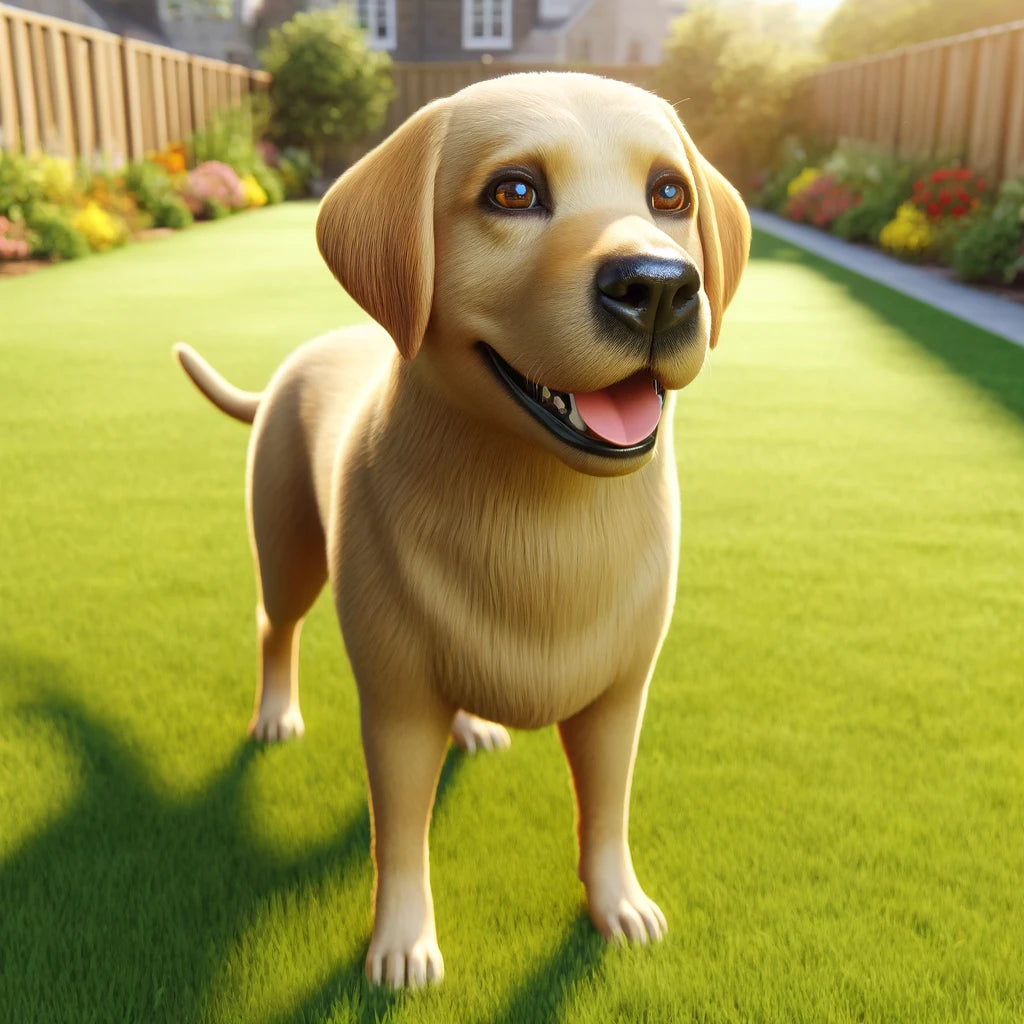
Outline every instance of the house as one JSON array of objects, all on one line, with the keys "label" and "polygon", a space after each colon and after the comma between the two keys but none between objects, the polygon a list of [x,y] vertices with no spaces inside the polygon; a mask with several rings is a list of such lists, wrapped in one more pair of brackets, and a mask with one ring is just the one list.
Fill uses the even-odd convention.
[{"label": "house", "polygon": [[[427,62],[478,60],[486,54],[495,59],[537,63],[658,64],[670,22],[687,8],[687,0],[350,0],[373,46],[388,51],[396,61]],[[264,0],[258,23],[265,30],[288,19],[302,5],[300,0]],[[332,0],[311,0],[310,7],[332,7]]]},{"label": "house", "polygon": [[[351,4],[372,45],[385,50],[397,61],[426,62],[478,60],[482,57],[531,63],[658,64],[670,22],[687,8],[687,0],[341,0]],[[300,10],[334,6],[337,0],[5,0],[31,10],[194,53],[252,66],[268,31],[289,19]]]}]

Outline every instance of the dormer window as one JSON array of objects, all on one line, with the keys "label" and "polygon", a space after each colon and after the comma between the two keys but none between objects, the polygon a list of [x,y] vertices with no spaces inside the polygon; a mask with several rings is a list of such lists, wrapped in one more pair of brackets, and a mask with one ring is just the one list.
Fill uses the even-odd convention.
[{"label": "dormer window", "polygon": [[512,49],[512,0],[463,0],[463,49]]},{"label": "dormer window", "polygon": [[397,32],[396,27],[396,0],[357,0],[356,8],[359,25],[366,31],[370,46],[377,49],[391,50],[396,47]]}]

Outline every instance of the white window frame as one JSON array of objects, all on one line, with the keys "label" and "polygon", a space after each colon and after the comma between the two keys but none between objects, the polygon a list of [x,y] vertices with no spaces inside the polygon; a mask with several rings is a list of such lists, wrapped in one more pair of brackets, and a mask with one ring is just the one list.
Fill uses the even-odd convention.
[{"label": "white window frame", "polygon": [[[462,0],[462,41],[463,49],[470,50],[499,49],[512,49],[512,28],[513,0],[482,0],[484,11],[485,34],[477,37],[473,33],[473,8],[474,0]],[[502,31],[499,35],[487,31],[488,27],[493,28],[494,16],[499,9],[501,14]]]},{"label": "white window frame", "polygon": [[[397,29],[396,0],[385,0],[384,21],[385,36],[379,36],[378,31],[381,27],[379,19],[379,0],[353,0],[353,8],[357,21],[366,33],[368,43],[371,48],[389,50],[395,49],[397,45]],[[361,14],[364,8],[366,13],[366,23],[364,26]]]}]

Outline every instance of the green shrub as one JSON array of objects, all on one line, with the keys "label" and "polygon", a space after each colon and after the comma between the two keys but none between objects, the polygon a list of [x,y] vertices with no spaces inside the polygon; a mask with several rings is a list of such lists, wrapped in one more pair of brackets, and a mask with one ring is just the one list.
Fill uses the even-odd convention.
[{"label": "green shrub", "polygon": [[190,212],[180,196],[170,173],[162,165],[147,161],[130,164],[124,171],[125,185],[136,198],[140,208],[151,217],[154,226],[181,229],[190,225],[194,221]]},{"label": "green shrub", "polygon": [[286,196],[293,199],[304,198],[310,194],[310,182],[322,172],[308,150],[297,147],[287,147],[281,152],[278,163],[278,169],[284,185]]},{"label": "green shrub", "polygon": [[833,233],[849,241],[864,241],[877,242],[882,228],[894,218],[897,210],[909,195],[909,182],[906,186],[894,181],[885,183],[873,188],[869,187],[861,195],[861,202],[845,211],[832,225]]},{"label": "green shrub", "polygon": [[201,130],[193,134],[188,141],[188,147],[197,165],[212,161],[228,164],[241,176],[253,173],[257,163],[261,162],[255,144],[256,132],[251,102],[247,101],[236,107],[216,111]]},{"label": "green shrub", "polygon": [[1024,228],[1020,221],[1007,217],[994,217],[990,219],[974,219],[951,248],[950,263],[958,277],[966,281],[999,282],[1009,283],[1024,270]]},{"label": "green shrub", "polygon": [[154,226],[181,230],[191,225],[194,219],[189,209],[182,199],[176,196],[171,196],[158,201],[155,207],[151,212],[153,217]]},{"label": "green shrub", "polygon": [[269,93],[272,109],[269,135],[279,144],[305,147],[312,150],[316,162],[322,165],[331,148],[336,152],[380,129],[394,93],[390,72],[390,59],[386,53],[370,49],[349,8],[340,6],[332,9],[302,12],[271,33],[260,58],[272,77]]},{"label": "green shrub", "polygon": [[210,198],[206,198],[203,202],[204,207],[203,212],[204,219],[215,220],[223,219],[229,216],[232,212],[230,208],[216,199]]},{"label": "green shrub", "polygon": [[252,174],[266,194],[268,205],[282,202],[285,197],[285,185],[281,174],[269,167],[259,160],[253,168]]},{"label": "green shrub", "polygon": [[32,256],[58,260],[79,258],[89,254],[90,248],[85,236],[73,226],[61,211],[47,204],[35,204],[27,220],[33,236]]},{"label": "green shrub", "polygon": [[0,151],[0,216],[9,217],[14,220],[27,216],[35,204],[44,202],[44,180],[41,166],[25,157]]}]

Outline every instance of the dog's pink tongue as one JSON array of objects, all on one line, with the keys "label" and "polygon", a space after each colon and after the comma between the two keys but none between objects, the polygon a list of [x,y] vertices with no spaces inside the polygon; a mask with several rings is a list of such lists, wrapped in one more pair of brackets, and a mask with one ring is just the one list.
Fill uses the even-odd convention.
[{"label": "dog's pink tongue", "polygon": [[624,447],[636,444],[648,437],[658,425],[661,413],[661,403],[650,375],[642,371],[601,391],[574,394],[575,403],[580,416],[588,428],[607,442]]}]

